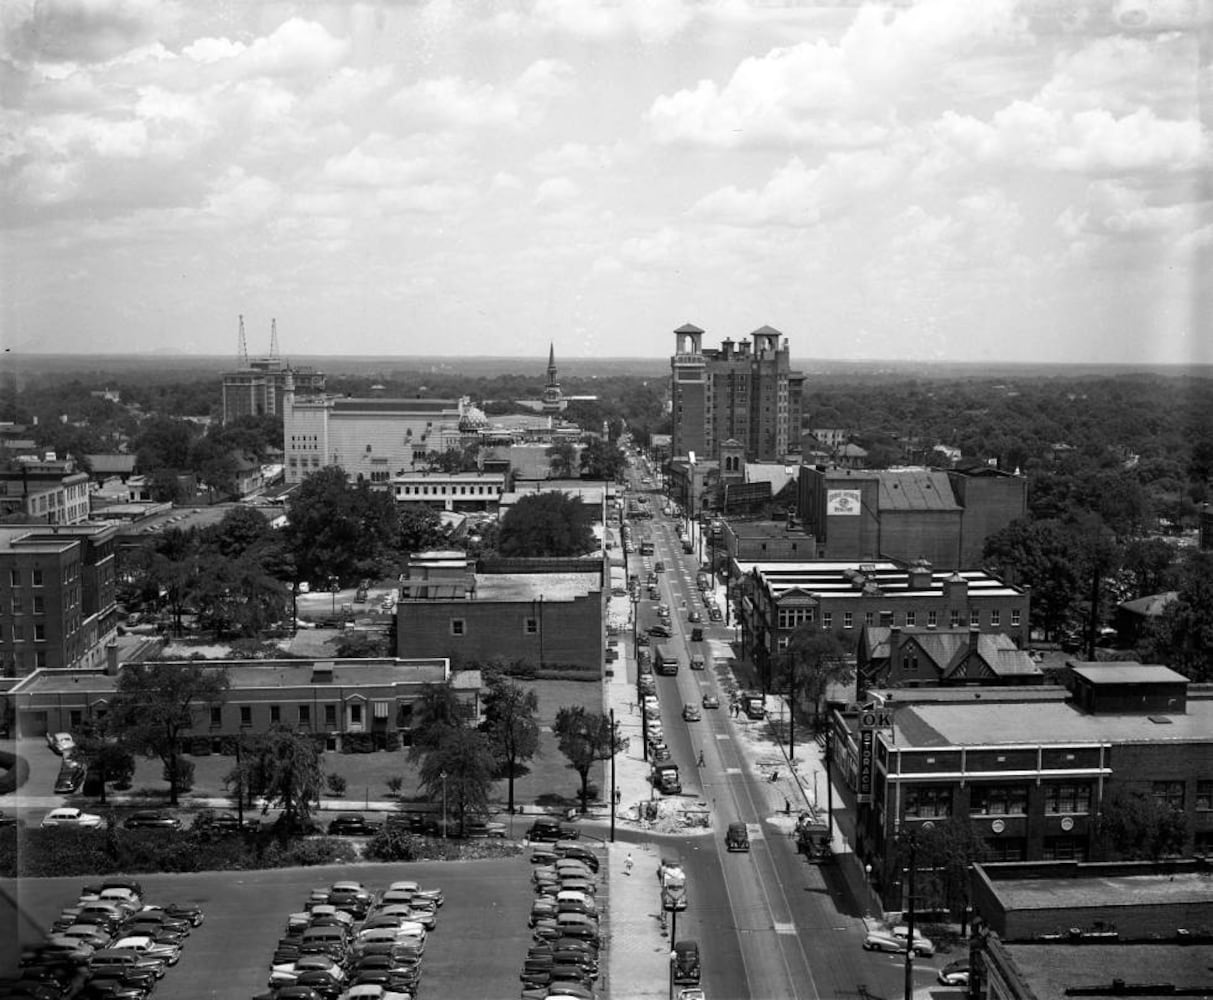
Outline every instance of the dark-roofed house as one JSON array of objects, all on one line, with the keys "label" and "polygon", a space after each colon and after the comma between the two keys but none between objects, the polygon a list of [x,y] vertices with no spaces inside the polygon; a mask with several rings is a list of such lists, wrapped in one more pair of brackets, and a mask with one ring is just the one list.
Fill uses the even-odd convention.
[{"label": "dark-roofed house", "polygon": [[[1112,796],[1141,794],[1164,809],[1182,812],[1186,836],[1181,855],[1213,852],[1213,688],[1191,684],[1167,667],[1140,664],[1069,663],[1073,694],[1060,686],[889,689],[873,699],[872,708],[834,712],[834,752],[857,809],[857,851],[872,867],[875,884],[889,910],[906,904],[897,839],[956,821],[964,836],[975,837],[985,861],[1079,861],[1108,859],[1108,847],[1099,837],[1096,819]],[[920,872],[919,893],[933,876]]]},{"label": "dark-roofed house", "polygon": [[1043,683],[1043,673],[1026,650],[1020,649],[1011,638],[1000,632],[983,632],[973,628],[941,629],[886,627],[863,628],[857,650],[857,700],[862,701],[870,688],[885,687],[1038,684]]},{"label": "dark-roofed house", "polygon": [[1121,603],[1116,609],[1115,618],[1118,645],[1124,648],[1134,647],[1150,625],[1159,619],[1165,610],[1178,599],[1178,591],[1167,591],[1160,593],[1146,596]]}]

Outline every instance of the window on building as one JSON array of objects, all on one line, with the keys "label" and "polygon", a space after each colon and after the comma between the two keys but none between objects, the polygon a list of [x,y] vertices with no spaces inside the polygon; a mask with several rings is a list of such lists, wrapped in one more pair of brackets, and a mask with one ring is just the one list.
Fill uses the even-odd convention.
[{"label": "window on building", "polygon": [[871,611],[866,611],[864,614],[864,625],[870,627],[875,624],[875,612]]},{"label": "window on building", "polygon": [[210,710],[210,724],[212,728],[219,728],[222,724],[222,706],[212,706]]},{"label": "window on building", "polygon": [[1066,784],[1051,784],[1044,787],[1045,814],[1086,814],[1090,812],[1092,790],[1090,783],[1068,783]]},{"label": "window on building", "polygon": [[14,594],[11,599],[11,611],[13,615],[22,614],[24,611],[23,599],[20,595]]},{"label": "window on building", "polygon": [[69,725],[72,730],[78,730],[81,726],[83,722],[83,714],[81,710],[73,709],[69,711]]},{"label": "window on building", "polygon": [[919,658],[916,650],[911,649],[904,654],[902,660],[903,670],[908,673],[917,673],[919,668]]},{"label": "window on building", "polygon": [[880,624],[885,627],[891,627],[895,625],[895,613],[890,610],[882,610],[880,613]]},{"label": "window on building", "polygon": [[1042,848],[1042,856],[1044,860],[1053,861],[1087,861],[1087,847],[1085,838],[1070,836],[1053,836],[1044,838]]},{"label": "window on building", "polygon": [[361,725],[363,721],[363,705],[359,702],[354,702],[350,704],[350,720],[352,725]]},{"label": "window on building", "polygon": [[1165,781],[1155,781],[1152,785],[1152,795],[1156,803],[1161,806],[1173,810],[1180,811],[1184,810],[1184,801],[1185,783],[1181,781],[1169,780]]},{"label": "window on building", "polygon": [[905,611],[905,625],[909,628],[915,627],[916,621],[916,612],[912,611]]},{"label": "window on building", "polygon": [[980,612],[976,609],[971,609],[970,612],[969,622],[970,628],[978,628],[980,625]]},{"label": "window on building", "polygon": [[996,862],[1009,862],[1026,860],[1026,846],[1024,838],[1016,837],[998,837],[984,840],[983,861]]},{"label": "window on building", "polygon": [[461,636],[465,634],[465,621],[462,619],[450,619],[450,634],[456,636]]},{"label": "window on building", "polygon": [[1022,785],[974,785],[971,791],[971,804],[970,811],[972,815],[1025,815],[1027,810],[1027,787]]},{"label": "window on building", "polygon": [[539,631],[539,623],[537,618],[533,617],[526,617],[524,620],[524,634],[529,635],[537,635]]},{"label": "window on building", "polygon": [[37,650],[34,655],[34,664],[36,669],[42,669],[47,667],[48,663],[48,656],[46,651],[42,650]]},{"label": "window on building", "polygon": [[822,630],[832,630],[832,613],[822,611]]},{"label": "window on building", "polygon": [[43,570],[39,569],[34,569],[32,572],[32,586],[37,587],[42,587],[44,584]]},{"label": "window on building", "polygon": [[275,704],[269,706],[270,722],[273,723],[279,723],[281,720],[281,711],[280,706]]},{"label": "window on building", "polygon": [[950,627],[953,628],[958,628],[960,625],[960,611],[956,609],[951,609],[949,617]]},{"label": "window on building", "polygon": [[41,623],[36,623],[34,626],[34,641],[38,642],[42,642],[46,641],[46,626]]},{"label": "window on building", "polygon": [[937,611],[932,610],[928,612],[928,617],[927,628],[933,628],[937,627]]},{"label": "window on building", "polygon": [[909,785],[904,790],[904,816],[918,818],[932,818],[947,817],[951,815],[952,797],[952,786]]},{"label": "window on building", "polygon": [[844,629],[849,629],[853,628],[853,613],[848,611],[849,612],[844,612],[843,619],[843,625]]},{"label": "window on building", "polygon": [[1011,627],[1019,627],[1021,623],[1020,616],[1021,618],[1021,613],[1019,609],[1011,609]]},{"label": "window on building", "polygon": [[298,722],[300,726],[309,727],[311,724],[311,716],[310,705],[300,705],[298,708]]},{"label": "window on building", "polygon": [[34,595],[32,599],[32,609],[34,614],[43,614],[45,611],[45,599],[40,595]]},{"label": "window on building", "polygon": [[240,706],[240,725],[243,727],[248,727],[252,725],[252,707],[247,705],[243,706]]},{"label": "window on building", "polygon": [[990,609],[990,625],[992,628],[996,628],[1000,626],[1000,611],[997,609]]},{"label": "window on building", "polygon": [[1195,807],[1197,811],[1213,811],[1213,780],[1201,780],[1197,782],[1196,793]]},{"label": "window on building", "polygon": [[18,569],[10,569],[10,585],[15,587],[21,585],[21,571]]},{"label": "window on building", "polygon": [[324,723],[327,728],[335,728],[337,724],[337,706],[334,704],[326,704],[324,707]]}]

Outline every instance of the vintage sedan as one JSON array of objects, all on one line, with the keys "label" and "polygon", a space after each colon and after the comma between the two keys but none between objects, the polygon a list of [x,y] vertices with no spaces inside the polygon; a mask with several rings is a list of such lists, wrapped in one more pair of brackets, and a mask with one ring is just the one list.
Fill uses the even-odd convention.
[{"label": "vintage sedan", "polygon": [[49,811],[40,823],[43,828],[58,826],[72,826],[86,828],[98,828],[103,824],[101,815],[87,813],[75,807],[61,807]]}]

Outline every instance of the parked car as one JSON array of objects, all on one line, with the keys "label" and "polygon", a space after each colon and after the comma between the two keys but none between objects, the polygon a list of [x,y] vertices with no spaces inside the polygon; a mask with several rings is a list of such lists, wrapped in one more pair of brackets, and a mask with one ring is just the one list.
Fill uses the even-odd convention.
[{"label": "parked car", "polygon": [[505,838],[509,832],[506,824],[501,822],[482,819],[476,819],[466,822],[465,834],[469,838]]},{"label": "parked car", "polygon": [[199,830],[204,830],[218,834],[238,833],[243,829],[257,829],[260,825],[260,821],[257,817],[246,818],[242,827],[239,817],[236,813],[212,810],[201,810],[194,819],[190,829]]},{"label": "parked car", "polygon": [[41,827],[66,826],[72,826],[88,828],[99,828],[102,824],[102,819],[100,815],[86,813],[76,807],[61,807],[52,810],[46,814],[41,823]]},{"label": "parked car", "polygon": [[55,733],[48,733],[46,738],[49,748],[55,753],[62,756],[68,756],[75,750],[76,746],[73,738],[71,734],[67,732],[59,732]]},{"label": "parked car", "polygon": [[83,785],[87,776],[87,768],[66,757],[56,779],[53,788],[55,794],[64,795],[69,795],[77,793]]},{"label": "parked car", "polygon": [[[935,955],[935,948],[933,942],[915,929],[913,936],[914,950],[917,955],[928,957]],[[905,940],[909,935],[909,929],[907,925],[897,925],[892,928],[892,934],[900,939]]]},{"label": "parked car", "polygon": [[160,811],[139,811],[129,815],[124,822],[124,827],[130,829],[146,828],[151,829],[180,830],[182,826],[181,820],[168,812]]},{"label": "parked car", "polygon": [[380,826],[368,820],[363,814],[351,813],[342,813],[337,816],[328,824],[328,835],[360,836],[371,836],[378,832]]},{"label": "parked car", "polygon": [[937,979],[942,985],[958,986],[967,986],[969,981],[969,960],[965,957],[948,963],[940,969]]},{"label": "parked car", "polygon": [[655,624],[648,627],[647,631],[650,636],[661,638],[667,638],[671,637],[671,630],[668,626],[661,624]]}]

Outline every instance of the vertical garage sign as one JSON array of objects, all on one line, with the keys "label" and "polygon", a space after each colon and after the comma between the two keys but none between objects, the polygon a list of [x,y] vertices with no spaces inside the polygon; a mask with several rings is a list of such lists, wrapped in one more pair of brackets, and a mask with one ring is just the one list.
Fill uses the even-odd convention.
[{"label": "vertical garage sign", "polygon": [[891,709],[868,706],[859,711],[859,768],[857,802],[871,804],[872,795],[874,764],[874,739],[876,728],[893,728],[893,714]]}]

